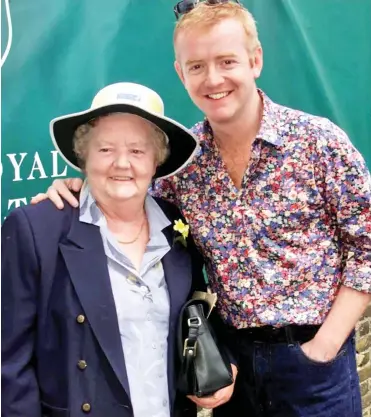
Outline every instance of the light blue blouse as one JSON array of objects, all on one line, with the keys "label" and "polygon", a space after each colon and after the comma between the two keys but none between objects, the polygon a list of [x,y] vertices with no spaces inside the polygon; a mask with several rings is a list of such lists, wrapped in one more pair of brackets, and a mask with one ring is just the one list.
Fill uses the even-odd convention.
[{"label": "light blue blouse", "polygon": [[108,269],[118,318],[119,328],[129,384],[131,401],[135,417],[170,417],[167,375],[167,342],[169,322],[169,310],[170,306],[168,292],[161,260],[170,249],[166,238],[162,232],[170,223],[154,199],[148,195],[145,201],[145,210],[148,218],[150,238],[139,271],[136,270],[121,248],[117,241],[108,229],[106,220],[90,192],[89,186],[86,182],[80,196],[80,221],[99,226],[107,259]]}]

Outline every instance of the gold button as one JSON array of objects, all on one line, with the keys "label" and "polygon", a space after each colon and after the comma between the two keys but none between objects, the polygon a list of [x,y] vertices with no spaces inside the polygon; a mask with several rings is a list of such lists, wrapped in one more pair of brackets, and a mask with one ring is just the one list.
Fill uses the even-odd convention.
[{"label": "gold button", "polygon": [[79,360],[77,366],[78,364],[79,369],[84,370],[87,366],[87,364],[85,360]]},{"label": "gold button", "polygon": [[84,403],[82,406],[82,410],[87,413],[89,413],[91,410],[91,405],[88,403]]},{"label": "gold button", "polygon": [[84,323],[85,319],[85,316],[80,314],[81,315],[78,315],[76,319],[79,324],[80,324]]}]

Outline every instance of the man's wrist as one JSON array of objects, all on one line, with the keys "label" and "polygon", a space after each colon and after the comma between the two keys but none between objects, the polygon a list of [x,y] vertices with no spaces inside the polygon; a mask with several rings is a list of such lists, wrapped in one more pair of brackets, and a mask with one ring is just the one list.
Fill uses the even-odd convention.
[{"label": "man's wrist", "polygon": [[345,340],[339,339],[341,338],[334,337],[334,335],[324,331],[321,331],[321,327],[313,339],[313,340],[324,352],[330,356],[334,355],[335,354],[339,351]]}]

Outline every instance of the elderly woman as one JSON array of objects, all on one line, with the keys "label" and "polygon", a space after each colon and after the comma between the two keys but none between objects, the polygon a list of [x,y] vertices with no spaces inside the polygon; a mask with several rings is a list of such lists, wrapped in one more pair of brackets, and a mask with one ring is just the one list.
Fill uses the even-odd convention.
[{"label": "elderly woman", "polygon": [[[58,211],[50,201],[13,210],[3,224],[2,241],[2,415],[9,417],[75,417],[87,414],[96,417],[170,417],[175,413],[175,328],[179,312],[192,289],[204,287],[201,265],[192,262],[188,250],[175,239],[174,222],[182,218],[177,209],[169,203],[151,197],[146,193],[153,179],[170,175],[183,167],[197,149],[197,142],[187,129],[163,115],[163,105],[160,97],[150,89],[136,84],[120,83],[106,87],[97,94],[89,110],[60,117],[51,121],[51,134],[56,147],[69,165],[84,171],[87,181],[79,197],[80,208],[67,207]],[[187,248],[192,251],[192,241]]]}]

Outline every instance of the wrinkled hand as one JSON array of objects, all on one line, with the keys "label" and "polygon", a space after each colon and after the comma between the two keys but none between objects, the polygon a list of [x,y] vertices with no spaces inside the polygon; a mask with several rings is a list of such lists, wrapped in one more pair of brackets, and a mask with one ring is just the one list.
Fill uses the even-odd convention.
[{"label": "wrinkled hand", "polygon": [[215,408],[229,401],[233,393],[236,378],[238,371],[235,365],[231,364],[233,377],[233,383],[226,387],[219,390],[212,395],[207,397],[199,398],[195,396],[188,396],[189,400],[190,399],[200,407],[204,408],[211,409]]},{"label": "wrinkled hand", "polygon": [[40,193],[35,196],[31,199],[31,204],[36,204],[48,198],[53,202],[58,209],[63,209],[64,205],[62,197],[73,207],[78,207],[79,202],[73,195],[70,190],[77,192],[81,189],[83,182],[82,178],[68,178],[63,180],[57,179],[53,181],[52,185],[48,188],[47,193]]},{"label": "wrinkled hand", "polygon": [[305,355],[310,359],[317,362],[328,362],[334,359],[338,353],[339,348],[330,341],[319,340],[314,338],[309,341],[301,345],[300,347]]}]

